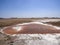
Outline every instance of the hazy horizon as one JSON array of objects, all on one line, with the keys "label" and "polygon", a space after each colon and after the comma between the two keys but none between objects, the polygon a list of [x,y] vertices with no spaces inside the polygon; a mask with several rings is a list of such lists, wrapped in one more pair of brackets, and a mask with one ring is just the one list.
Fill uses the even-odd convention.
[{"label": "hazy horizon", "polygon": [[22,18],[26,18],[37,17],[35,18],[40,17],[60,17],[60,0],[0,0],[0,17],[5,18],[15,17]]}]

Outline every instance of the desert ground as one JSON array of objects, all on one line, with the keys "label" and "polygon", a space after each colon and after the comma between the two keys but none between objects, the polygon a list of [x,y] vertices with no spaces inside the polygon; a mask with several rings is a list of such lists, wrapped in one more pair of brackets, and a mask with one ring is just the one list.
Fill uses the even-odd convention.
[{"label": "desert ground", "polygon": [[60,45],[60,19],[43,19],[35,18],[37,19],[33,18],[27,18],[29,19],[25,18],[23,19],[0,19],[0,36],[1,34],[0,39],[0,45]]}]

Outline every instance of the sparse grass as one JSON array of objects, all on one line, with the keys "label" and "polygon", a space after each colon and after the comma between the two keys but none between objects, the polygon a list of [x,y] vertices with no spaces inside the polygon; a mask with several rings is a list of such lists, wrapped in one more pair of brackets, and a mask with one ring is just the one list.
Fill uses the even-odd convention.
[{"label": "sparse grass", "polygon": [[60,26],[60,21],[56,22],[47,22],[45,23],[51,24],[56,26]]},{"label": "sparse grass", "polygon": [[12,25],[20,23],[31,22],[33,20],[31,19],[0,19],[0,27],[3,27]]},{"label": "sparse grass", "polygon": [[[35,20],[43,20],[43,18],[9,18],[5,19],[0,19],[0,27],[3,27],[13,25],[20,23],[31,22]],[[60,21],[58,22],[47,22],[48,24],[57,25],[55,26],[60,26]]]}]

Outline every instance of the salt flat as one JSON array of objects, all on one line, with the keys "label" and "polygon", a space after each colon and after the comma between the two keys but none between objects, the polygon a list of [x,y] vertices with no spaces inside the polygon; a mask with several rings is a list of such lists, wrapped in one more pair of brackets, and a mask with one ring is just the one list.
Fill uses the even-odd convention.
[{"label": "salt flat", "polygon": [[[10,26],[2,30],[3,34],[4,33],[13,37],[17,37],[12,41],[14,41],[13,45],[60,45],[60,27],[55,26],[47,24],[41,23],[43,22],[35,21],[37,22],[33,21],[35,22],[25,23],[19,24],[12,26]],[[6,32],[4,32],[4,31],[5,31]],[[57,34],[57,32],[58,32],[58,33]]]}]

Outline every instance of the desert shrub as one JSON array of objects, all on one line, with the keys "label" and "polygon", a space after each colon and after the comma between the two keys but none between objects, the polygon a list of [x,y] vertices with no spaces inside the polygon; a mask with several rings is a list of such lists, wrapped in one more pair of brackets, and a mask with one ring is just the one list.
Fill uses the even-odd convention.
[{"label": "desert shrub", "polygon": [[31,22],[33,20],[31,19],[0,19],[0,27],[3,27],[13,25],[20,23]]}]

